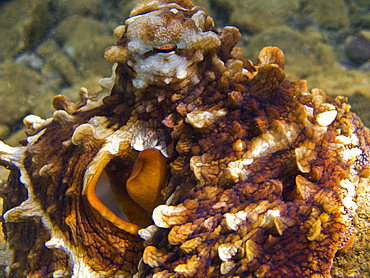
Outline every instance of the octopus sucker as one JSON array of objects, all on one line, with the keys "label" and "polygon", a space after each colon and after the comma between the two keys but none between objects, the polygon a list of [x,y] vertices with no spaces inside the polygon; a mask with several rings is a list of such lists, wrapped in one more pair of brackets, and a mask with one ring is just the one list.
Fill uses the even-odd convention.
[{"label": "octopus sucker", "polygon": [[12,147],[0,142],[0,164],[10,169],[9,179],[0,189],[3,199],[3,228],[12,257],[7,270],[8,277],[306,277],[330,278],[335,254],[346,252],[356,241],[356,227],[354,223],[357,216],[359,187],[366,189],[370,170],[370,132],[350,109],[344,97],[331,98],[319,89],[308,90],[306,80],[290,81],[286,79],[284,54],[279,48],[270,46],[263,48],[258,57],[245,57],[240,48],[236,47],[241,35],[237,28],[228,26],[217,31],[206,10],[186,0],[142,0],[132,11],[129,18],[113,32],[118,44],[105,49],[105,59],[113,64],[111,77],[100,79],[101,91],[95,92],[80,88],[80,103],[73,103],[60,94],[52,101],[56,111],[48,120],[32,115],[25,117],[26,135],[21,147]]}]

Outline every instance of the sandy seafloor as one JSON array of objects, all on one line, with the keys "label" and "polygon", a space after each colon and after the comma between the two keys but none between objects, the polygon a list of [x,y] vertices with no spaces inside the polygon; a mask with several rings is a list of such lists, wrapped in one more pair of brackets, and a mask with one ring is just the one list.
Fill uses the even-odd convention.
[{"label": "sandy seafloor", "polygon": [[[99,90],[97,79],[111,75],[111,65],[103,59],[104,48],[115,44],[112,34],[115,27],[123,22],[138,0],[9,0],[0,2],[0,84],[0,138],[13,146],[24,137],[22,119],[29,114],[35,114],[44,118],[51,117],[53,110],[51,102],[54,95],[64,94],[77,103],[79,88],[83,86],[92,91]],[[247,58],[255,62],[260,49],[265,46],[278,46],[284,51],[286,60],[286,78],[292,81],[306,79],[310,89],[319,87],[331,96],[341,95],[348,96],[353,111],[359,114],[366,126],[370,126],[370,0],[208,0],[198,0],[193,3],[204,6],[215,20],[216,27],[220,29],[227,25],[237,26],[242,31],[242,38],[239,44]],[[369,277],[369,267],[367,263],[362,271],[348,266],[345,272],[332,273],[336,277]],[[362,249],[358,251],[358,256],[368,260],[367,232],[364,233]],[[7,258],[0,250],[0,267],[5,265]],[[339,263],[348,264],[345,257],[339,257]],[[5,243],[0,239],[0,245]]]}]

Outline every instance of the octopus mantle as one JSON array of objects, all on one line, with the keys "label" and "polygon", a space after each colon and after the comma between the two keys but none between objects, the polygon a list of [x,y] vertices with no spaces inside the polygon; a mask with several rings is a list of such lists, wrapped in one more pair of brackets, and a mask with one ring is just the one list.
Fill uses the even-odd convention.
[{"label": "octopus mantle", "polygon": [[[332,99],[319,89],[308,90],[305,80],[292,82],[285,79],[283,53],[276,47],[267,47],[262,50],[255,65],[247,59],[235,45],[241,36],[235,27],[226,27],[220,32],[214,29],[212,20],[204,9],[186,0],[143,0],[134,9],[126,22],[115,30],[117,45],[106,49],[106,60],[114,63],[112,77],[100,80],[102,90],[96,93],[81,89],[81,102],[77,105],[60,95],[55,97],[53,104],[56,110],[51,118],[44,120],[36,116],[25,117],[27,137],[20,148],[0,144],[0,161],[12,171],[1,191],[4,201],[3,227],[9,247],[13,251],[12,260],[7,270],[9,277],[315,277],[329,277],[335,252],[348,248],[353,241],[352,222],[357,207],[354,198],[357,184],[370,173],[369,132],[350,108],[343,96]],[[114,195],[115,201],[103,199],[100,190]]]}]

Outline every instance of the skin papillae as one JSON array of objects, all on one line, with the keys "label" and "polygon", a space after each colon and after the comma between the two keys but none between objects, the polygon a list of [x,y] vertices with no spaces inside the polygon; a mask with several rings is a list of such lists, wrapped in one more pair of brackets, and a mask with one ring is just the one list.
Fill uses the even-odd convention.
[{"label": "skin papillae", "polygon": [[[216,32],[206,11],[186,0],[146,0],[139,3],[124,24],[114,31],[118,43],[105,51],[105,59],[114,64],[112,77],[100,80],[101,92],[89,92],[81,87],[81,103],[73,104],[64,96],[56,96],[53,103],[56,110],[50,119],[43,120],[36,116],[26,116],[27,136],[22,147],[13,147],[0,143],[0,161],[12,171],[1,191],[4,201],[3,229],[13,257],[7,270],[9,277],[328,277],[336,251],[347,248],[353,240],[352,220],[356,213],[356,186],[370,174],[369,133],[342,97],[331,98],[319,89],[308,91],[305,80],[292,82],[285,79],[283,53],[277,47],[262,48],[256,65],[249,61],[235,45],[240,37],[238,29],[230,26]],[[104,171],[107,177],[104,185],[112,191],[126,218],[116,215],[95,191]]]}]

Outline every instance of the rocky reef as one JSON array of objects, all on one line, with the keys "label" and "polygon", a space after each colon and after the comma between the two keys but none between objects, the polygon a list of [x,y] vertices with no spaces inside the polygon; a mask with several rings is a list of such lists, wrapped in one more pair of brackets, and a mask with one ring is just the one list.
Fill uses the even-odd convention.
[{"label": "rocky reef", "polygon": [[[205,9],[186,0],[143,0],[132,9],[128,19],[114,30],[115,45],[105,49],[104,58],[113,64],[112,76],[99,80],[100,90],[94,91],[82,87],[79,92],[80,102],[75,104],[62,94],[53,99],[53,116],[45,119],[32,115],[25,117],[26,137],[17,148],[0,142],[0,163],[10,170],[8,181],[2,185],[0,193],[3,198],[3,228],[11,255],[6,271],[9,277],[315,277],[329,277],[351,273],[346,264],[354,255],[347,251],[352,245],[363,246],[358,239],[366,226],[366,207],[370,169],[370,132],[350,109],[345,97],[330,98],[320,89],[309,90],[305,80],[291,81],[285,78],[285,61],[283,52],[278,47],[265,47],[259,52],[257,63],[251,62],[236,45],[242,36],[236,27],[225,27],[219,32]],[[338,253],[349,254],[346,259]]]}]

